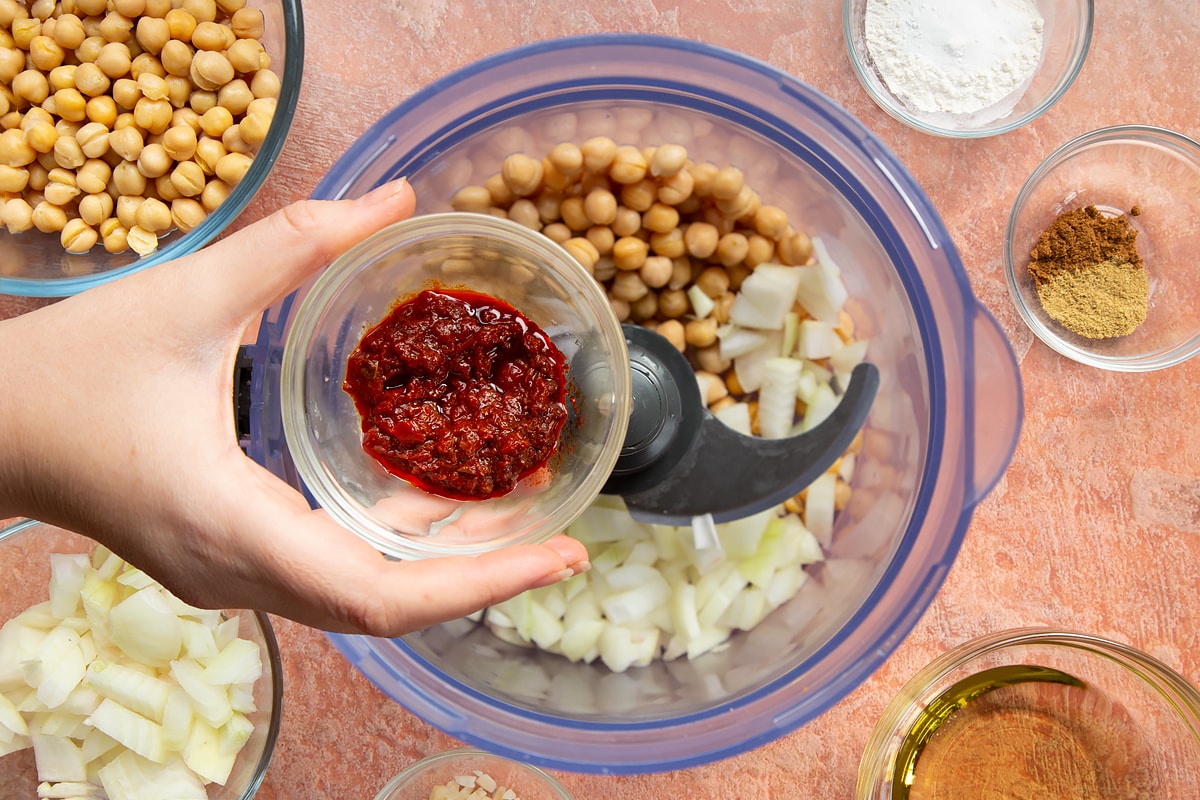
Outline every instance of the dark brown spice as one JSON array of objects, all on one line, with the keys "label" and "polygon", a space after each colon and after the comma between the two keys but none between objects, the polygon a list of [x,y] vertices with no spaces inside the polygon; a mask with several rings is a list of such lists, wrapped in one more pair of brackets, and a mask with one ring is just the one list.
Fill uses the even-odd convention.
[{"label": "dark brown spice", "polygon": [[1135,247],[1137,232],[1124,216],[1107,217],[1093,205],[1061,213],[1042,235],[1031,253],[1028,271],[1039,286],[1064,269],[1085,269],[1113,258],[1139,267],[1144,265]]}]

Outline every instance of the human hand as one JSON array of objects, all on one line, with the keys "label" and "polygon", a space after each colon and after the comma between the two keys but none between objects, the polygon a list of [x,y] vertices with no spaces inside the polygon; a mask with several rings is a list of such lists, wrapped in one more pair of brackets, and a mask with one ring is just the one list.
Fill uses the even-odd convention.
[{"label": "human hand", "polygon": [[22,514],[90,536],[149,573],[186,602],[205,607],[256,608],[327,630],[395,636],[459,616],[587,569],[587,553],[580,543],[561,535],[544,544],[513,547],[478,556],[392,562],[307,503],[302,495],[244,455],[237,445],[232,404],[234,361],[247,326],[322,266],[374,231],[412,214],[415,201],[410,187],[400,180],[352,201],[300,201],[193,255],[136,273],[0,324],[0,517]]}]

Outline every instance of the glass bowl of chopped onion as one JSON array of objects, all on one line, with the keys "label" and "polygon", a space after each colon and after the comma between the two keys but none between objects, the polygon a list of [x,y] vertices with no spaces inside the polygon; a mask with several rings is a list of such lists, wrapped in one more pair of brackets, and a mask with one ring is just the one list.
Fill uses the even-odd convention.
[{"label": "glass bowl of chopped onion", "polygon": [[1173,667],[1125,643],[1078,631],[1032,627],[998,631],[958,645],[923,667],[896,693],[877,721],[860,762],[854,800],[894,800],[947,797],[1185,798],[1195,796],[1195,777],[1200,769],[1200,693]]},{"label": "glass bowl of chopped onion", "polygon": [[241,610],[205,610],[187,606],[147,575],[89,538],[25,519],[0,530],[0,572],[5,587],[0,606],[0,797],[63,797],[192,798],[196,800],[249,800],[258,790],[272,756],[281,720],[282,681],[279,651],[270,622],[264,613]]},{"label": "glass bowl of chopped onion", "polygon": [[[271,173],[289,133],[300,90],[304,47],[303,19],[299,0],[240,0],[207,4],[214,18],[197,20],[188,10],[161,3],[129,4],[131,18],[108,7],[112,20],[103,26],[105,3],[85,0],[85,4],[7,4],[0,13],[0,31],[34,26],[51,34],[44,68],[15,73],[16,63],[0,63],[0,198],[0,293],[41,297],[65,296],[198,250],[225,232],[252,200]],[[70,79],[74,84],[42,98],[54,62],[55,81]],[[45,22],[30,14],[54,13]]]},{"label": "glass bowl of chopped onion", "polygon": [[1200,352],[1200,276],[1194,267],[1200,241],[1200,143],[1177,132],[1145,125],[1121,125],[1088,132],[1056,148],[1031,174],[1015,200],[1006,229],[1004,266],[1009,292],[1023,321],[1042,342],[1062,355],[1092,367],[1119,372],[1144,372],[1175,366]]},{"label": "glass bowl of chopped onion", "polygon": [[1090,46],[1094,13],[1093,0],[1005,0],[981,4],[946,0],[919,2],[908,0],[843,0],[843,28],[849,58],[858,79],[876,104],[892,117],[922,132],[946,137],[979,138],[1013,131],[1041,116],[1065,94],[1081,70]]},{"label": "glass bowl of chopped onion", "polygon": [[474,748],[464,747],[430,755],[405,769],[389,781],[376,796],[374,800],[571,800],[571,796],[557,779],[537,767]]}]

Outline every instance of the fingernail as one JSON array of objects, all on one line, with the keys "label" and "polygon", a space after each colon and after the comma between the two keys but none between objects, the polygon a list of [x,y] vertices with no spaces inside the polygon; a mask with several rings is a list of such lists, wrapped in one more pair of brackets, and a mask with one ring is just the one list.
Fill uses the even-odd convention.
[{"label": "fingernail", "polygon": [[368,206],[385,203],[399,195],[407,184],[406,178],[401,177],[376,188],[361,197],[356,201],[361,205]]},{"label": "fingernail", "polygon": [[591,568],[590,562],[585,560],[577,562],[570,567],[560,570],[545,577],[531,586],[530,588],[541,588],[552,585],[587,571]]}]

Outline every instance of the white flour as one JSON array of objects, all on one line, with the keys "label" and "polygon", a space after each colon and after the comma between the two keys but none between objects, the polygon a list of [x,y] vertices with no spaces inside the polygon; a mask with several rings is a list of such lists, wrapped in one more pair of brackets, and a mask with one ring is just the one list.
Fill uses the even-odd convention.
[{"label": "white flour", "polygon": [[974,115],[986,110],[993,119],[1009,114],[1036,70],[1042,53],[1043,20],[1034,0],[866,0],[865,25],[867,48],[881,78],[895,95],[912,108],[921,112],[957,115]]}]

